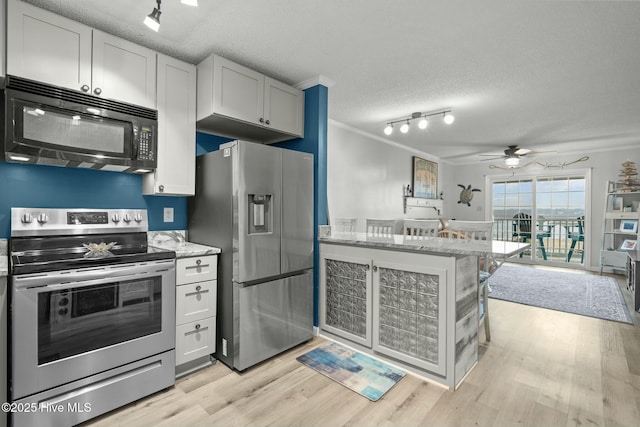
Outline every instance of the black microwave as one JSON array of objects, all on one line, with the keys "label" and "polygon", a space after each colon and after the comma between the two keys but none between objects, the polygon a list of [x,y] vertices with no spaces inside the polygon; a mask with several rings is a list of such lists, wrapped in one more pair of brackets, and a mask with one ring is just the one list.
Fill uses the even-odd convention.
[{"label": "black microwave", "polygon": [[151,172],[157,166],[157,111],[39,82],[13,76],[7,76],[3,102],[4,114],[4,160],[11,162],[43,164],[58,166],[87,168],[135,173]]}]

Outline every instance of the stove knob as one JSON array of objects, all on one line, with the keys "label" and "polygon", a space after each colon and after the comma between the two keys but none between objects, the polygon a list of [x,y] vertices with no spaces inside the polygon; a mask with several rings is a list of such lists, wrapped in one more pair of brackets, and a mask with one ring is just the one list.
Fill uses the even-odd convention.
[{"label": "stove knob", "polygon": [[21,218],[21,222],[27,224],[31,223],[33,219],[32,215],[28,213],[24,214],[23,214]]},{"label": "stove knob", "polygon": [[44,223],[48,222],[49,219],[47,215],[43,213],[42,213],[38,215],[37,220],[40,224],[44,224]]},{"label": "stove knob", "polygon": [[123,217],[123,221],[127,223],[129,223],[131,220],[131,216],[129,214],[125,214]]},{"label": "stove knob", "polygon": [[134,220],[138,223],[142,222],[143,219],[141,214],[140,213],[136,213],[134,216]]},{"label": "stove knob", "polygon": [[118,223],[120,220],[120,218],[119,214],[114,214],[111,219],[114,223]]}]

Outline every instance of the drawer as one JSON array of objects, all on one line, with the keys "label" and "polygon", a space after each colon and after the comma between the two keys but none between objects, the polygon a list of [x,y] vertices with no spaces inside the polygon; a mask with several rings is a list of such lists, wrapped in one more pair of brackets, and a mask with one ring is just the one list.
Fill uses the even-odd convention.
[{"label": "drawer", "polygon": [[207,255],[207,256],[184,258],[176,260],[176,284],[178,285],[211,280],[215,280],[217,277],[217,255]]},{"label": "drawer", "polygon": [[185,363],[213,353],[215,352],[216,316],[208,318],[182,325],[176,327],[176,366],[180,365]]},{"label": "drawer", "polygon": [[176,286],[176,324],[178,325],[202,319],[216,315],[216,302],[217,280],[208,281]]},{"label": "drawer", "polygon": [[608,266],[616,268],[624,269],[626,268],[628,255],[626,252],[613,251],[609,251],[603,250],[601,253],[601,261],[603,266]]}]

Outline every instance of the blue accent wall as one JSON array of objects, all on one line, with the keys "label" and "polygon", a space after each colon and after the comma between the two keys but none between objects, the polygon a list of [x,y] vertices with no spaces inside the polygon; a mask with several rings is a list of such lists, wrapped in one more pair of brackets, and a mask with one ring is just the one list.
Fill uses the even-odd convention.
[{"label": "blue accent wall", "polygon": [[305,109],[304,138],[275,144],[280,147],[314,154],[314,221],[315,225],[314,234],[314,325],[319,326],[319,269],[320,265],[319,258],[318,225],[328,225],[327,210],[327,137],[328,115],[328,88],[322,85],[318,85],[305,90]]},{"label": "blue accent wall", "polygon": [[234,139],[218,136],[200,132],[196,132],[196,156],[200,156],[209,152],[217,151],[220,145],[227,142],[235,140]]},{"label": "blue accent wall", "polygon": [[[148,209],[150,230],[183,230],[187,228],[187,197],[142,196],[142,177],[138,175],[116,172],[26,164],[0,162],[0,238],[10,238],[10,216],[12,207],[54,208],[141,209]],[[174,207],[174,222],[163,223],[163,207]]]}]

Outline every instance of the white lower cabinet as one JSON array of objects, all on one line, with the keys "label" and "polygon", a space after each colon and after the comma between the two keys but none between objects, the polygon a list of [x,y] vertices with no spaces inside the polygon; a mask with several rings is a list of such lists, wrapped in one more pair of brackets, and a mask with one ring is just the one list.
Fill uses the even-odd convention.
[{"label": "white lower cabinet", "polygon": [[[320,285],[321,289],[320,320],[321,329],[371,349],[376,353],[383,354],[438,375],[446,375],[446,338],[447,274],[446,267],[438,259],[424,255],[407,254],[335,245],[322,245],[320,259]],[[432,261],[429,265],[424,265],[425,260]]]},{"label": "white lower cabinet", "polygon": [[217,255],[207,255],[207,256],[183,258],[177,260],[176,265],[176,375],[182,375],[210,364],[210,356],[215,352],[216,334],[217,261]]}]

